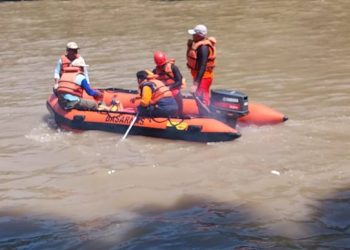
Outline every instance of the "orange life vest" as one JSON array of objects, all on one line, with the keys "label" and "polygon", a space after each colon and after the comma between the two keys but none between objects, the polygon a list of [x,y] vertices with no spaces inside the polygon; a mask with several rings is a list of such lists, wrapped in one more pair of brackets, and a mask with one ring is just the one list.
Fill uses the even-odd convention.
[{"label": "orange life vest", "polygon": [[148,80],[148,79],[141,83],[140,85],[141,95],[142,97],[142,90],[144,86],[149,86],[152,90],[152,95],[150,103],[153,105],[163,98],[168,97],[172,97],[172,94],[168,87],[161,81],[156,79],[152,79]]},{"label": "orange life vest", "polygon": [[[174,59],[170,59],[170,60],[166,62],[165,67],[164,65],[160,66],[156,66],[155,70],[157,75],[157,78],[155,79],[161,80],[164,84],[168,86],[173,84],[175,82],[174,78],[174,74],[171,67],[175,62],[175,60]],[[186,84],[184,76],[182,79],[182,83],[181,88],[183,88],[187,85]]]},{"label": "orange life vest", "polygon": [[216,47],[215,49],[216,39],[213,37],[209,37],[197,42],[192,41],[194,40],[189,40],[188,44],[187,55],[187,67],[192,70],[191,71],[192,75],[194,76],[198,73],[199,67],[197,64],[197,55],[198,51],[197,50],[200,46],[207,45],[209,48],[209,54],[207,63],[206,67],[206,71],[203,77],[210,76],[211,76],[214,68],[216,64]]},{"label": "orange life vest", "polygon": [[82,97],[83,95],[83,88],[77,84],[75,82],[76,76],[81,73],[80,68],[78,67],[67,67],[66,66],[65,71],[59,81],[59,83],[57,91],[58,94],[71,94],[75,96]]},{"label": "orange life vest", "polygon": [[170,85],[174,83],[174,74],[171,68],[175,61],[174,59],[169,59],[171,60],[167,61],[165,65],[157,66],[155,72],[158,76],[157,79],[162,81],[166,86]]},{"label": "orange life vest", "polygon": [[[62,55],[61,58],[61,72],[63,73],[67,67],[70,67],[72,62],[67,56],[66,54],[64,55]],[[80,56],[81,55],[77,54],[76,58],[79,58]]]}]

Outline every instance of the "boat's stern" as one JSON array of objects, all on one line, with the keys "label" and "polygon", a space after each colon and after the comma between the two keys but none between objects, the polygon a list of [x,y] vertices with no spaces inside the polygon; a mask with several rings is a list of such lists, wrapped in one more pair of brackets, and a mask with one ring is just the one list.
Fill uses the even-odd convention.
[{"label": "boat's stern", "polygon": [[248,114],[248,96],[242,92],[231,90],[218,89],[220,90],[211,90],[211,102],[209,107],[216,119],[218,119],[226,124],[227,124],[233,128],[235,128],[237,119],[244,116]]}]

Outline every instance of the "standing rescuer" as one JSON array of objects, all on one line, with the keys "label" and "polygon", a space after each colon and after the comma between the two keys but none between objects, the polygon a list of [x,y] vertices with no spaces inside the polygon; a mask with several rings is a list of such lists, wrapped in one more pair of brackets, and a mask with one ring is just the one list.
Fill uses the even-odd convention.
[{"label": "standing rescuer", "polygon": [[169,59],[168,61],[166,54],[161,51],[156,51],[154,54],[154,61],[156,65],[152,72],[156,74],[156,79],[161,80],[165,85],[169,87],[170,90],[178,105],[178,115],[182,115],[183,103],[181,89],[185,84],[184,79],[179,69],[175,64],[175,59]]},{"label": "standing rescuer", "polygon": [[210,102],[210,87],[212,83],[213,79],[213,70],[215,66],[216,56],[216,46],[215,48],[216,40],[214,37],[207,37],[207,29],[205,25],[200,24],[191,29],[188,30],[188,33],[192,35],[193,39],[188,39],[187,58],[187,66],[190,70],[193,78],[193,86],[192,90],[202,101],[205,105],[209,106]]}]

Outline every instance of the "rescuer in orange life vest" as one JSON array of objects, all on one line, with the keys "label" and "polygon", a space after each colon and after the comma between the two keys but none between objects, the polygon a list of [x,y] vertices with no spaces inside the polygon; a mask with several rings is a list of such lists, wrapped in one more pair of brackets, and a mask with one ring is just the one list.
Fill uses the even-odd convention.
[{"label": "rescuer in orange life vest", "polygon": [[215,43],[216,45],[216,39],[213,37],[207,37],[207,30],[206,26],[200,24],[192,29],[188,30],[189,34],[193,35],[193,39],[188,40],[187,57],[187,66],[191,71],[193,78],[193,85],[191,92],[193,92],[202,100],[204,104],[208,106],[210,103],[210,87],[212,83],[213,79],[213,70],[215,66],[216,52]]},{"label": "rescuer in orange life vest", "polygon": [[156,51],[154,54],[154,61],[156,65],[152,72],[156,74],[156,79],[160,80],[167,86],[168,86],[178,105],[178,114],[180,115],[182,114],[183,104],[181,89],[185,84],[184,78],[182,76],[179,69],[175,64],[175,59],[169,59],[168,61],[166,54],[161,51]]},{"label": "rescuer in orange life vest", "polygon": [[[54,88],[56,90],[58,86],[58,82],[62,75],[64,71],[64,69],[71,66],[71,64],[75,59],[80,58],[85,62],[83,58],[79,53],[78,55],[79,46],[74,42],[68,42],[66,46],[66,53],[61,56],[58,60],[54,71],[54,79],[55,83]],[[84,67],[84,73],[85,77],[89,83],[89,78],[88,74],[87,67]]]},{"label": "rescuer in orange life vest", "polygon": [[[71,67],[66,67],[59,81],[58,86],[56,93],[58,97],[59,103],[63,108],[67,110],[75,108],[85,110],[97,110],[98,108],[97,101],[101,101],[103,98],[103,94],[98,90],[92,89],[83,72],[85,67],[88,66],[81,57],[76,59],[71,63]],[[96,101],[85,99],[83,97],[83,93],[85,91],[89,95],[94,97]]]},{"label": "rescuer in orange life vest", "polygon": [[136,75],[139,88],[140,92],[140,96],[131,99],[131,102],[135,102],[137,99],[141,99],[140,104],[137,108],[140,116],[155,117],[171,117],[177,114],[178,107],[176,102],[171,92],[167,86],[161,81],[156,79],[153,73],[149,71],[139,71]]}]

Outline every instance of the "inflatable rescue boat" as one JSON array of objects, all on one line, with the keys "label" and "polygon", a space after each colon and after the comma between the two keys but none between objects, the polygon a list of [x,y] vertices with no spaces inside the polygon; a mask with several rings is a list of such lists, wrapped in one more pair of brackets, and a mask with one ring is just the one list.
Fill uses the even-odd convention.
[{"label": "inflatable rescue boat", "polygon": [[[222,90],[211,90],[211,105],[208,107],[204,106],[199,99],[189,95],[183,95],[183,113],[181,116],[164,118],[158,117],[138,117],[138,118],[128,134],[157,137],[180,140],[203,142],[210,142],[227,141],[234,140],[242,135],[236,129],[236,123],[261,125],[281,123],[287,120],[287,117],[281,113],[263,105],[248,103],[248,97],[243,93],[238,91]],[[103,102],[109,105],[117,100],[122,104],[123,108],[118,110],[112,111],[80,110],[76,109],[66,110],[59,105],[57,97],[55,93],[48,97],[47,104],[48,111],[53,115],[58,126],[63,129],[72,131],[97,130],[119,133],[125,134],[136,115],[136,108],[139,104],[139,101],[131,102],[131,99],[139,95],[137,91],[133,90],[114,88],[100,89],[103,93]],[[84,93],[83,98],[94,100],[93,98]]]}]

